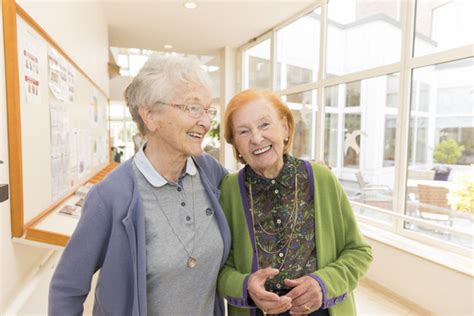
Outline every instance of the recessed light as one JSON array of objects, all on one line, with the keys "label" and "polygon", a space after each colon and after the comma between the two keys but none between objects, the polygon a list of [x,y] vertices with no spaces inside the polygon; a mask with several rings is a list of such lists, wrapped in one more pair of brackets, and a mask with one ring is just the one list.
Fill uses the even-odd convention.
[{"label": "recessed light", "polygon": [[173,48],[173,46],[169,44],[165,44],[163,47],[166,49],[168,49],[168,50]]},{"label": "recessed light", "polygon": [[188,1],[183,4],[185,8],[189,9],[193,9],[197,8],[197,4],[194,2]]}]

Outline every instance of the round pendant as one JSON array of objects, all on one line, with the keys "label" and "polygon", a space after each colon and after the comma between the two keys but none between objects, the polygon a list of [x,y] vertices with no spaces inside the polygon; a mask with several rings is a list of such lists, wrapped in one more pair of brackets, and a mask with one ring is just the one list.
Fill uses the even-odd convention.
[{"label": "round pendant", "polygon": [[187,267],[190,268],[194,268],[197,264],[197,259],[195,257],[191,256],[190,255],[187,261]]}]

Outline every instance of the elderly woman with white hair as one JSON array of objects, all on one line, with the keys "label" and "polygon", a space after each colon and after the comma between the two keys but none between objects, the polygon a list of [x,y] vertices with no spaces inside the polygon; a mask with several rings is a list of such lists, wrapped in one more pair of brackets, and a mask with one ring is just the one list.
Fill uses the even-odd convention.
[{"label": "elderly woman with white hair", "polygon": [[228,173],[217,161],[202,152],[202,141],[217,110],[211,106],[208,76],[196,61],[184,58],[151,56],[125,91],[126,101],[135,122],[147,141],[132,158],[121,165],[100,183],[95,185],[87,196],[79,223],[64,252],[53,277],[50,287],[49,315],[74,315],[83,313],[83,303],[90,290],[92,276],[96,271],[100,272],[95,294],[94,315],[220,315],[224,313],[223,304],[216,294],[216,283],[218,271],[226,261],[229,251],[230,237],[229,228],[219,202],[219,182]]}]

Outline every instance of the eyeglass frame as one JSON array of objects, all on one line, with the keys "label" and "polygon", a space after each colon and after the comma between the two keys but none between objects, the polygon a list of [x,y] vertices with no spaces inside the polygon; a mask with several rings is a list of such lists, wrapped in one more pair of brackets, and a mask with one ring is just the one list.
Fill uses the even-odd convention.
[{"label": "eyeglass frame", "polygon": [[[200,118],[205,113],[208,115],[211,120],[215,118],[217,114],[217,108],[212,106],[206,109],[201,104],[197,103],[193,103],[188,105],[184,104],[167,103],[165,102],[158,101],[154,104],[159,104],[168,105],[173,107],[178,108],[185,112],[187,112],[190,117],[195,118]],[[192,114],[191,113],[190,106],[193,106],[191,105],[198,106],[199,106],[200,110],[201,110],[199,115],[196,114],[196,116]],[[209,113],[209,111],[213,111],[215,113]]]}]

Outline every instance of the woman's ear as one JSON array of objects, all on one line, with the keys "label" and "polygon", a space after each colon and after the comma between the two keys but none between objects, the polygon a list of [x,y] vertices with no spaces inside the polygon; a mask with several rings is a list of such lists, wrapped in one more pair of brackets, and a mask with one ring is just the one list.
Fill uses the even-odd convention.
[{"label": "woman's ear", "polygon": [[149,108],[144,106],[139,107],[139,114],[145,125],[148,130],[152,133],[156,131],[158,125],[156,121],[156,116],[154,112]]}]

